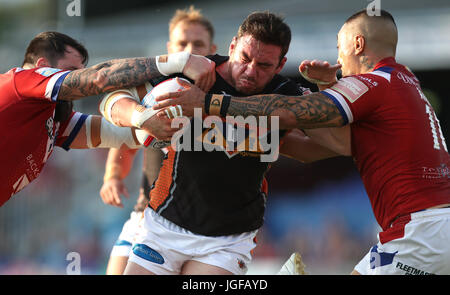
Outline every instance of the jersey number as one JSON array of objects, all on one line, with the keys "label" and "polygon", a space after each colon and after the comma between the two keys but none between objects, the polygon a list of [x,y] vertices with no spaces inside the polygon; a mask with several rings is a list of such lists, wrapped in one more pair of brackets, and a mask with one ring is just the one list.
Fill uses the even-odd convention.
[{"label": "jersey number", "polygon": [[439,150],[440,150],[441,147],[439,141],[440,137],[441,141],[443,147],[446,152],[448,152],[444,136],[441,129],[440,124],[433,109],[431,108],[427,98],[426,97],[420,89],[418,89],[420,95],[423,100],[425,100],[425,104],[426,112],[428,116],[430,123],[431,130],[433,138],[433,145],[434,149]]}]

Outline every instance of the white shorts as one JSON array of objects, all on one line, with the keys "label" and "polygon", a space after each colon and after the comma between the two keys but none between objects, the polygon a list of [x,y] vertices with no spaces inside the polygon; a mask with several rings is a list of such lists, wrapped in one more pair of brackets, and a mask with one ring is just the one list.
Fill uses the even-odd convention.
[{"label": "white shorts", "polygon": [[132,246],[137,231],[139,227],[139,222],[142,218],[143,212],[138,212],[134,211],[130,214],[130,218],[125,222],[121,232],[119,236],[112,249],[110,256],[117,256],[128,257],[132,250]]},{"label": "white shorts", "polygon": [[[436,209],[430,209],[410,214],[410,222],[406,220],[406,224],[400,228],[405,230],[401,231],[396,230],[396,236],[399,232],[401,237],[395,238],[384,243],[378,242],[377,246],[373,246],[367,255],[356,265],[355,270],[361,274],[379,274],[386,275],[395,274],[416,275],[439,274],[450,275],[450,208],[440,208]],[[392,226],[395,227],[395,220]],[[378,236],[380,240],[381,232]]]},{"label": "white shorts", "polygon": [[208,236],[198,235],[176,225],[158,214],[150,208],[146,208],[144,212],[144,218],[133,246],[133,251],[130,253],[129,260],[145,268],[151,272],[158,275],[180,274],[182,266],[186,261],[193,260],[222,268],[235,274],[241,275],[246,273],[247,267],[251,260],[251,252],[256,245],[254,239],[256,235],[257,231],[248,232],[236,235],[212,237]]}]

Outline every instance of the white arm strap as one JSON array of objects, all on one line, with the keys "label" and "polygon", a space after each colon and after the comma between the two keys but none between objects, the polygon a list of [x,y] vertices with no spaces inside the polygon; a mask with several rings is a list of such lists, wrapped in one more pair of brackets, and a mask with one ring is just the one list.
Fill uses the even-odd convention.
[{"label": "white arm strap", "polygon": [[134,96],[132,92],[129,90],[124,90],[117,90],[113,92],[106,94],[101,101],[99,107],[99,111],[107,121],[108,121],[114,125],[117,126],[113,121],[112,119],[111,112],[113,106],[117,101],[121,99],[126,98],[132,99],[138,101],[140,104],[139,98]]},{"label": "white arm strap", "polygon": [[177,73],[182,73],[185,66],[190,56],[190,52],[181,51],[183,52],[179,52],[167,55],[156,56],[156,63],[158,70],[162,75],[167,76]]},{"label": "white arm strap", "polygon": [[92,126],[91,122],[92,116],[88,116],[85,122],[86,131],[87,147],[90,148],[120,148],[123,144],[127,145],[131,149],[136,149],[141,147],[143,145],[137,144],[133,136],[133,132],[131,128],[127,127],[119,127],[112,124],[103,118],[101,120],[100,137],[101,141],[98,146],[93,146],[91,137],[92,131]]}]

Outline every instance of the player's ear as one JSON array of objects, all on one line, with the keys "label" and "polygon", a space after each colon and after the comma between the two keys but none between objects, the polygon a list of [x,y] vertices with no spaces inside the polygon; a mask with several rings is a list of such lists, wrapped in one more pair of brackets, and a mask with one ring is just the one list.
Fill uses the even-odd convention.
[{"label": "player's ear", "polygon": [[166,45],[167,51],[170,55],[171,52],[171,42],[169,41],[167,41]]},{"label": "player's ear", "polygon": [[364,51],[365,47],[365,40],[364,36],[360,35],[356,35],[354,38],[354,42],[353,43],[354,45],[355,55],[359,55]]},{"label": "player's ear", "polygon": [[280,62],[276,70],[276,74],[278,74],[283,68],[286,63],[287,59],[287,57],[283,57]]},{"label": "player's ear", "polygon": [[36,61],[35,66],[38,67],[51,67],[50,63],[48,61],[45,57],[41,57]]},{"label": "player's ear", "polygon": [[234,51],[237,44],[237,38],[235,35],[232,40],[229,47],[229,56],[232,56],[232,54]]},{"label": "player's ear", "polygon": [[216,44],[213,43],[210,47],[209,54],[212,55],[216,54],[217,48]]}]

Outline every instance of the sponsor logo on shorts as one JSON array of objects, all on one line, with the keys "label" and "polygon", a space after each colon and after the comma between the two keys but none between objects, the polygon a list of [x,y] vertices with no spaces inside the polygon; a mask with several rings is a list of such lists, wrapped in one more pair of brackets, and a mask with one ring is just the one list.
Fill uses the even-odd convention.
[{"label": "sponsor logo on shorts", "polygon": [[134,254],[141,258],[158,264],[162,264],[165,262],[163,257],[156,251],[144,244],[136,244],[132,249]]},{"label": "sponsor logo on shorts", "polygon": [[352,77],[347,77],[339,80],[339,82],[330,88],[338,92],[344,96],[352,103],[354,102],[365,93],[369,90],[368,86],[367,86],[362,82],[356,78]]},{"label": "sponsor logo on shorts", "polygon": [[418,269],[414,267],[399,262],[396,264],[396,268],[401,270],[404,271],[405,271],[405,275],[435,275],[432,273],[430,273],[423,270]]},{"label": "sponsor logo on shorts", "polygon": [[399,251],[393,252],[395,253],[383,252],[378,252],[378,246],[376,245],[372,247],[370,255],[370,267],[371,269],[375,269],[377,267],[388,265],[393,263],[393,259],[394,257],[398,252]]}]

